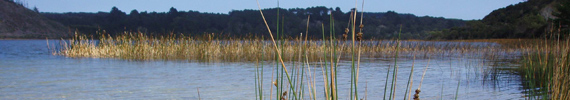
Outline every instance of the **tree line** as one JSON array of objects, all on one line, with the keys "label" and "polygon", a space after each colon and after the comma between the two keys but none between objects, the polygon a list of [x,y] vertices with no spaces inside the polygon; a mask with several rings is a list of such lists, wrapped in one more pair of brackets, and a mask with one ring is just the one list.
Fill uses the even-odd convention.
[{"label": "tree line", "polygon": [[[83,13],[40,13],[48,18],[59,22],[80,33],[93,35],[97,32],[105,32],[112,35],[119,34],[126,32],[139,32],[151,35],[160,36],[172,34],[199,35],[214,33],[219,36],[224,37],[235,37],[268,36],[264,23],[258,10],[233,10],[226,14],[220,13],[208,13],[195,11],[191,10],[187,11],[179,11],[173,7],[167,12],[152,12],[132,10],[127,14],[116,7],[112,7],[110,12]],[[330,19],[334,19],[334,27],[333,29],[337,36],[340,36],[348,25],[350,15],[349,11],[343,12],[338,6],[334,9],[321,6],[315,7],[282,9],[284,8],[276,8],[262,9],[272,30],[275,32],[279,21],[279,27],[284,36],[295,37],[306,31],[307,23],[309,19],[309,32],[308,36],[312,38],[322,38],[323,26],[326,34],[329,34],[331,22]],[[446,29],[465,25],[465,21],[457,19],[447,19],[442,17],[418,16],[410,14],[402,14],[392,11],[386,12],[364,12],[363,23],[365,27],[363,28],[364,38],[389,39],[395,38],[402,27],[401,37],[404,39],[427,39],[424,37],[429,37],[429,33],[438,30]],[[307,18],[310,14],[310,19]],[[360,18],[360,11],[358,15]]]}]

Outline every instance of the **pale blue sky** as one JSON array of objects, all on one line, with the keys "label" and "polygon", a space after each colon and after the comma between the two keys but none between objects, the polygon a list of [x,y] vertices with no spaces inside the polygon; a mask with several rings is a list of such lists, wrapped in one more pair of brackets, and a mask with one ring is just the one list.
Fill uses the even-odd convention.
[{"label": "pale blue sky", "polygon": [[[203,12],[223,13],[227,13],[232,10],[257,9],[257,5],[255,0],[22,0],[28,3],[29,7],[36,7],[42,12],[96,12],[101,11],[108,12],[114,6],[127,13],[134,9],[141,11],[149,11],[164,12],[168,11],[170,7],[173,7],[180,11],[186,11],[191,10]],[[499,8],[505,7],[512,4],[516,4],[524,0],[365,0],[364,9],[365,12],[385,12],[391,10],[400,13],[410,13],[419,16],[430,16],[463,19],[467,20],[476,19],[481,19],[492,11]],[[345,12],[355,7],[356,1],[352,0],[279,0],[281,8],[305,8],[315,6],[339,7]],[[277,0],[259,0],[262,8],[270,8],[277,7]],[[358,0],[358,9],[361,9],[362,0]]]}]

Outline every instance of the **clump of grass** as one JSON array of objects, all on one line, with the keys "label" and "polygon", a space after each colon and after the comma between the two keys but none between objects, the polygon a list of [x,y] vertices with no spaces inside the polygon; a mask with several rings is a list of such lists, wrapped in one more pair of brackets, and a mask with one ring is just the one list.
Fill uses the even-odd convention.
[{"label": "clump of grass", "polygon": [[570,40],[566,40],[566,42],[555,41],[545,40],[543,46],[535,46],[535,52],[527,52],[522,61],[522,66],[520,67],[521,73],[526,82],[522,83],[528,88],[527,94],[530,99],[545,99],[562,100],[566,100],[570,99],[570,79],[570,46],[569,42]]},{"label": "clump of grass", "polygon": [[101,34],[98,39],[90,39],[86,36],[76,34],[75,37],[69,40],[69,44],[64,45],[64,48],[58,54],[70,57],[81,57],[104,58],[116,58],[134,60],[148,60],[161,59],[168,60],[185,59],[190,60],[213,61],[221,60],[236,61],[242,60],[253,61],[261,56],[259,52],[267,52],[263,49],[265,45],[261,39],[242,39],[220,40],[201,40],[191,37],[180,35],[173,35],[157,37],[153,37],[147,36],[142,33],[136,33],[126,32],[123,34],[112,37],[105,34]]}]

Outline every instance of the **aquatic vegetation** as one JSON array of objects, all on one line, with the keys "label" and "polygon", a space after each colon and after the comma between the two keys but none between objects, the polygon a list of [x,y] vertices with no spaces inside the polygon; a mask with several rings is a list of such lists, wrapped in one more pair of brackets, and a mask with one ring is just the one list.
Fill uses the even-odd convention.
[{"label": "aquatic vegetation", "polygon": [[569,40],[563,41],[554,41],[546,40],[543,42],[538,42],[543,44],[545,46],[537,46],[533,49],[537,52],[527,52],[522,61],[521,60],[522,66],[518,69],[520,69],[521,76],[525,79],[524,86],[528,88],[527,94],[528,94],[530,99],[543,99],[562,100],[566,100],[570,99],[570,79],[570,45]]},{"label": "aquatic vegetation", "polygon": [[[117,36],[110,36],[101,32],[99,38],[93,38],[88,36],[77,34],[71,40],[62,40],[61,50],[54,51],[56,54],[71,57],[111,58],[135,60],[184,60],[207,61],[253,61],[265,54],[264,59],[274,58],[276,55],[270,42],[261,38],[245,38],[229,39],[205,38],[201,36],[196,37],[172,34],[168,36],[155,37],[144,35],[144,33],[132,32],[126,32]],[[419,58],[436,57],[444,57],[480,54],[491,58],[495,56],[508,55],[518,53],[535,51],[533,45],[520,45],[515,47],[510,45],[488,45],[482,42],[457,42],[435,41],[411,41],[401,40],[399,46],[397,40],[362,40],[357,42],[358,51],[362,57],[383,58],[390,58],[398,56],[411,58],[415,53]],[[301,38],[285,39],[279,41],[280,50],[285,54],[297,54],[301,53],[301,48],[311,62],[317,61],[321,58],[335,56],[333,55],[322,55],[330,52],[349,54],[353,51],[349,49],[345,49],[345,46],[351,45],[348,41],[336,40],[336,37],[332,36],[327,40],[302,40]],[[297,59],[291,59],[294,55],[282,55],[284,60],[299,60]],[[506,41],[529,41],[527,40],[503,40]],[[344,59],[351,56],[344,56],[340,59]],[[395,55],[396,50],[400,55]]]}]

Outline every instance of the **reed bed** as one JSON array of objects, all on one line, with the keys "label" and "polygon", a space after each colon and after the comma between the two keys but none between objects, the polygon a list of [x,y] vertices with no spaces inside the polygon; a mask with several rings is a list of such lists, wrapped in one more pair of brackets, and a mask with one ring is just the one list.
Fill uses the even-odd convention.
[{"label": "reed bed", "polygon": [[[270,41],[259,38],[248,39],[244,38],[238,39],[205,39],[202,37],[195,37],[180,35],[174,35],[159,37],[148,36],[143,33],[130,32],[126,32],[117,36],[111,36],[102,34],[95,39],[84,35],[76,34],[75,37],[69,40],[63,40],[62,48],[57,54],[69,57],[111,58],[135,60],[182,60],[205,61],[254,61],[261,58],[264,53],[263,59],[268,59],[275,58],[275,53]],[[394,52],[398,51],[400,57],[412,57],[415,53],[419,58],[436,57],[443,57],[469,55],[498,56],[517,54],[528,52],[537,51],[531,46],[521,45],[515,49],[511,46],[499,45],[492,45],[469,42],[457,42],[435,41],[422,42],[414,41],[401,41],[400,46],[397,45],[397,40],[363,40],[358,42],[360,45],[358,47],[362,57],[375,58],[392,58],[396,56]],[[322,44],[332,41],[320,40],[311,40],[303,41],[300,37],[295,39],[282,40],[279,46],[284,54],[300,54],[299,49],[303,49],[310,62],[318,61],[326,56],[330,58],[332,56],[323,54],[335,51],[337,53],[350,54],[352,51],[346,48],[352,44],[348,41],[333,41],[334,44],[338,44],[338,46],[324,45]],[[296,61],[300,59],[291,59],[294,55],[282,55],[284,61]],[[349,55],[345,55],[342,59],[348,59]],[[307,45],[300,48],[299,44]]]},{"label": "reed bed", "polygon": [[526,88],[528,88],[527,94],[529,99],[541,99],[564,100],[570,100],[570,47],[570,38],[565,41],[555,41],[545,40],[543,46],[537,46],[533,49],[539,52],[527,52],[521,62],[523,64],[519,69],[521,75],[526,81],[523,83]]}]

